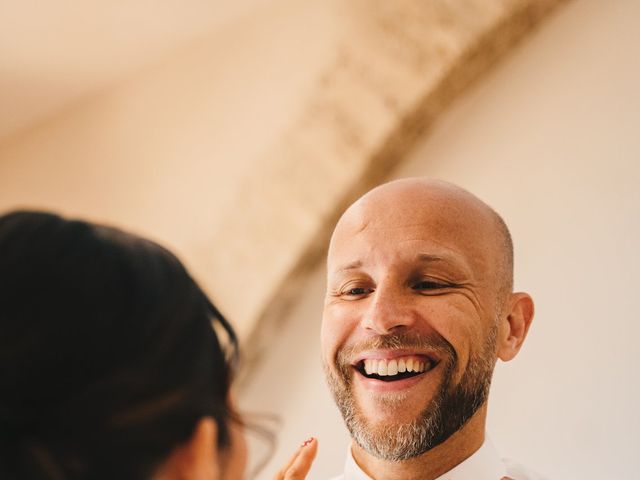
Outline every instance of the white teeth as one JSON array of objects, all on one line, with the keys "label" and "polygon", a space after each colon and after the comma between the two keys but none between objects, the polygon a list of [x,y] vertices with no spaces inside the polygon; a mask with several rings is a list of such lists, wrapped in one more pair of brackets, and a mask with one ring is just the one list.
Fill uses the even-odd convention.
[{"label": "white teeth", "polygon": [[400,373],[409,372],[421,373],[431,368],[431,364],[429,360],[423,361],[413,358],[408,358],[393,359],[389,360],[385,359],[364,359],[364,370],[367,375],[390,376],[394,376]]},{"label": "white teeth", "polygon": [[372,374],[377,373],[377,360],[373,359],[366,359],[364,363],[365,371],[368,375]]},{"label": "white teeth", "polygon": [[396,375],[398,372],[398,367],[397,362],[395,359],[388,362],[388,367],[387,374],[391,376]]},{"label": "white teeth", "polygon": [[398,362],[398,372],[400,373],[404,373],[406,370],[406,364],[404,359],[400,359]]}]

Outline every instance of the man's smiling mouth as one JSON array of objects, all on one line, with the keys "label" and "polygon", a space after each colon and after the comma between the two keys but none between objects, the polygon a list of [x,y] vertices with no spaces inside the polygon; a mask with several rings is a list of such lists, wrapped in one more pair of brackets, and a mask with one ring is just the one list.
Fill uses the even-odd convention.
[{"label": "man's smiling mouth", "polygon": [[367,378],[388,382],[392,382],[409,378],[421,375],[431,370],[437,363],[426,356],[409,355],[411,356],[403,356],[390,359],[376,358],[366,358],[356,363],[354,367],[361,375]]}]

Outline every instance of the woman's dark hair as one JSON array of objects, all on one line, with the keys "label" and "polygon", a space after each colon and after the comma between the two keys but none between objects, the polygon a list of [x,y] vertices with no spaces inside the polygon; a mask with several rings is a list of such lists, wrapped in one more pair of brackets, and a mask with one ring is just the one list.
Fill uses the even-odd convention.
[{"label": "woman's dark hair", "polygon": [[[173,254],[155,243],[108,227],[67,219],[49,213],[18,211],[0,217],[0,479],[149,479],[173,448],[189,440],[199,419],[212,416],[218,426],[218,444],[222,449],[230,443],[228,424],[235,418],[227,399],[237,342],[231,327]],[[225,349],[214,330],[214,325],[229,338]]]}]

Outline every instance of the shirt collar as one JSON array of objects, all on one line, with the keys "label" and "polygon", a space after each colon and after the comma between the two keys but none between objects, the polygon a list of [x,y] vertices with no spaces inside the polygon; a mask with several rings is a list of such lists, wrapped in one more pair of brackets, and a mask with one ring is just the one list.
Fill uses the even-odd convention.
[{"label": "shirt collar", "polygon": [[[488,438],[486,438],[483,444],[478,450],[465,460],[452,469],[435,480],[500,480],[506,473],[503,463],[497,451]],[[354,459],[350,448],[344,471],[344,480],[373,480],[367,474],[363,472]]]}]

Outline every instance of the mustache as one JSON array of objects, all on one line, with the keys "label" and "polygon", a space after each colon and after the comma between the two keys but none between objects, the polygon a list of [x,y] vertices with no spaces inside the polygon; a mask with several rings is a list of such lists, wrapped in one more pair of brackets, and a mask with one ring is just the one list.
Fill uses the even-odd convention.
[{"label": "mustache", "polygon": [[412,332],[382,335],[369,338],[354,344],[346,346],[338,350],[335,361],[336,365],[341,372],[347,372],[353,361],[353,359],[363,352],[369,350],[394,350],[411,349],[421,351],[430,351],[435,353],[440,357],[448,360],[454,364],[457,362],[457,355],[455,350],[451,344],[443,337],[436,332],[432,332],[428,334],[420,334]]}]

